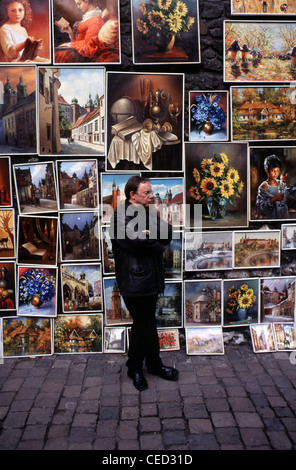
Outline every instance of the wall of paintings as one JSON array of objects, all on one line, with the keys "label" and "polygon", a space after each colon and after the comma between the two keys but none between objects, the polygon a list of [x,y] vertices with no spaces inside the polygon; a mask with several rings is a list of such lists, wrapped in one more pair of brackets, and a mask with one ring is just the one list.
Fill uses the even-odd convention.
[{"label": "wall of paintings", "polygon": [[121,353],[126,352],[132,320],[117,287],[110,235],[110,221],[113,211],[124,199],[124,185],[131,175],[142,174],[150,178],[157,210],[174,226],[174,237],[163,254],[166,276],[165,292],[158,299],[156,313],[161,351],[180,349],[180,341],[188,355],[224,355],[223,332],[242,329],[250,333],[254,353],[296,350],[295,294],[296,202],[295,145],[296,125],[296,2],[260,1],[166,0],[132,1],[102,0],[20,0],[16,2],[2,1],[0,8],[0,324],[1,356],[5,358],[57,354]]}]

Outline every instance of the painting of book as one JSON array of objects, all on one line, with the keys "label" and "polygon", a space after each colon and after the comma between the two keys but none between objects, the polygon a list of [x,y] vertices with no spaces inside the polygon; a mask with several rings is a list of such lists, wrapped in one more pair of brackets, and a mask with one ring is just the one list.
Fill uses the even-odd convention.
[{"label": "painting of book", "polygon": [[186,353],[189,355],[224,355],[224,347],[223,338],[222,327],[216,326],[210,326],[208,327],[201,327],[187,328],[185,329],[186,343]]},{"label": "painting of book", "polygon": [[236,141],[263,141],[288,140],[295,139],[296,133],[295,102],[296,104],[295,96],[296,90],[291,86],[287,86],[275,87],[268,85],[266,86],[230,87],[231,105],[231,140]]},{"label": "painting of book", "polygon": [[162,3],[156,0],[146,1],[133,0],[131,3],[132,15],[133,51],[133,60],[135,64],[148,63],[166,64],[200,63],[199,17],[198,14],[198,0],[186,0],[182,1],[174,0],[167,0]]},{"label": "painting of book", "polygon": [[284,277],[261,278],[260,281],[261,298],[260,321],[261,323],[266,322],[274,323],[275,322],[295,322],[295,278],[283,276]]},{"label": "painting of book", "polygon": [[68,314],[66,315],[59,315],[54,320],[53,332],[54,342],[54,353],[57,354],[80,354],[85,353],[90,354],[103,352],[103,314],[76,315]]},{"label": "painting of book", "polygon": [[102,279],[101,264],[94,263],[90,263],[85,265],[81,264],[65,264],[61,265],[61,278],[63,302],[63,312],[68,313],[77,312],[102,311]]},{"label": "painting of book", "polygon": [[2,319],[3,331],[3,341],[2,345],[3,351],[3,357],[23,357],[51,355],[53,351],[52,348],[52,328],[50,319],[42,317],[21,317],[6,317]]},{"label": "painting of book", "polygon": [[184,305],[185,327],[205,326],[214,325],[221,325],[222,317],[222,284],[221,280],[210,280],[204,281],[184,280]]},{"label": "painting of book", "polygon": [[183,130],[183,117],[184,111],[183,106],[184,74],[167,74],[107,72],[107,98],[106,115],[108,126],[106,133],[107,148],[106,167],[108,171],[166,171],[183,172],[182,150]]},{"label": "painting of book", "polygon": [[18,264],[25,264],[52,266],[57,265],[58,228],[58,217],[36,216],[29,216],[19,215],[17,227],[18,228],[17,243],[17,260]]},{"label": "painting of book", "polygon": [[274,332],[272,324],[253,324],[249,326],[250,330],[251,337],[253,349],[254,353],[276,352],[276,346]]},{"label": "painting of book", "polygon": [[296,29],[296,22],[238,21],[224,21],[224,82],[289,82],[296,79],[296,49],[295,45]]}]

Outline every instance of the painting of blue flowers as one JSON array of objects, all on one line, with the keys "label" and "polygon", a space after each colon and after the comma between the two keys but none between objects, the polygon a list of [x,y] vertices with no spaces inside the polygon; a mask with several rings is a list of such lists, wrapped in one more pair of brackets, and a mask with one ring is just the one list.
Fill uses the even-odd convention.
[{"label": "painting of blue flowers", "polygon": [[57,314],[56,302],[57,278],[57,268],[25,267],[18,266],[18,304],[17,315],[45,317],[55,317]]},{"label": "painting of blue flowers", "polygon": [[217,91],[213,92],[207,91],[190,91],[189,94],[190,112],[189,127],[189,141],[223,141],[228,140],[228,91]]}]

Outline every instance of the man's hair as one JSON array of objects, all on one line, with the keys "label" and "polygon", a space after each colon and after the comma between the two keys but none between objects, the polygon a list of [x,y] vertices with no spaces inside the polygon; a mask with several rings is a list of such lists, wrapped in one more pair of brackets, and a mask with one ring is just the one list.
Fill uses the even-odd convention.
[{"label": "man's hair", "polygon": [[134,175],[136,176],[132,176],[127,182],[124,189],[126,198],[128,201],[130,198],[130,194],[133,190],[133,192],[137,192],[138,188],[141,183],[144,183],[149,182],[149,179],[145,177],[140,177],[142,176]]},{"label": "man's hair", "polygon": [[264,161],[264,168],[269,170],[277,167],[281,169],[282,165],[282,163],[280,159],[275,155],[271,155],[267,157],[266,157]]}]

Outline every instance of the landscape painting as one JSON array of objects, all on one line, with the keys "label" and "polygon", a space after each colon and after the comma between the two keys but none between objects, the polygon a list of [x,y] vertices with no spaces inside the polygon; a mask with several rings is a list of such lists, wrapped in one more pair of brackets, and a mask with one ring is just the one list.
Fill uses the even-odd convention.
[{"label": "landscape painting", "polygon": [[108,225],[103,225],[101,228],[102,253],[103,273],[105,275],[110,275],[115,274],[115,263],[113,251],[111,238],[110,235],[110,226]]},{"label": "landscape painting", "polygon": [[15,213],[14,209],[5,209],[0,210],[0,258],[14,258],[15,256]]},{"label": "landscape painting", "polygon": [[54,321],[53,335],[54,337],[54,353],[58,354],[81,353],[103,353],[103,314],[75,315],[68,314],[66,315],[59,315]]},{"label": "landscape painting", "polygon": [[51,355],[52,353],[52,335],[51,320],[43,317],[32,318],[28,317],[6,317],[2,319],[3,331],[3,341],[2,345],[3,351],[3,357],[23,357]]},{"label": "landscape painting", "polygon": [[282,250],[292,250],[296,249],[296,225],[292,224],[282,224],[281,228],[282,232],[281,241],[282,239]]},{"label": "landscape painting", "polygon": [[296,35],[296,22],[237,21],[224,21],[224,81],[229,82],[289,82],[296,79],[296,49],[295,45]]},{"label": "landscape painting", "polygon": [[262,2],[258,0],[230,0],[231,4],[231,14],[243,15],[247,14],[256,15],[290,15],[288,14],[296,15],[296,0],[290,0],[286,3],[284,3],[280,0],[264,1]]},{"label": "landscape painting", "polygon": [[254,230],[256,231],[238,232],[234,232],[234,268],[262,268],[274,268],[280,266],[280,230]]},{"label": "landscape painting", "polygon": [[208,232],[197,231],[193,232],[185,232],[185,270],[187,271],[224,270],[233,268],[233,249],[232,232]]},{"label": "landscape painting", "polygon": [[296,135],[296,127],[295,88],[288,86],[274,87],[267,85],[268,86],[238,87],[231,87],[231,137],[233,141],[254,141],[287,140],[295,139]]},{"label": "landscape painting", "polygon": [[222,327],[216,326],[211,326],[209,327],[201,327],[187,328],[185,329],[186,341],[186,351],[188,355],[224,355],[224,347],[223,338]]},{"label": "landscape painting", "polygon": [[222,309],[222,280],[195,281],[191,280],[185,281],[184,280],[184,285],[185,327],[205,326],[214,325],[221,325],[222,315],[221,317]]},{"label": "landscape painting", "polygon": [[260,319],[260,323],[289,322],[295,322],[295,277],[273,277],[271,278],[261,278],[260,281],[261,300]]},{"label": "landscape painting", "polygon": [[131,4],[132,14],[133,50],[133,60],[135,64],[148,63],[176,64],[191,63],[200,63],[200,48],[199,29],[198,0],[167,0],[163,2],[156,0],[144,1],[136,0],[132,0]]},{"label": "landscape painting", "polygon": [[126,200],[124,189],[127,182],[132,176],[140,176],[140,173],[107,173],[104,172],[100,173],[101,183],[101,220],[103,224],[109,223],[114,212],[119,205]]},{"label": "landscape painting", "polygon": [[173,231],[173,235],[172,239],[169,244],[164,247],[163,254],[164,265],[165,275],[165,279],[182,279],[183,263],[183,239],[184,235],[182,231]]},{"label": "landscape painting", "polygon": [[65,264],[61,265],[61,279],[63,303],[63,312],[67,313],[95,311],[102,311],[102,279],[101,264],[91,263],[86,264]]}]

